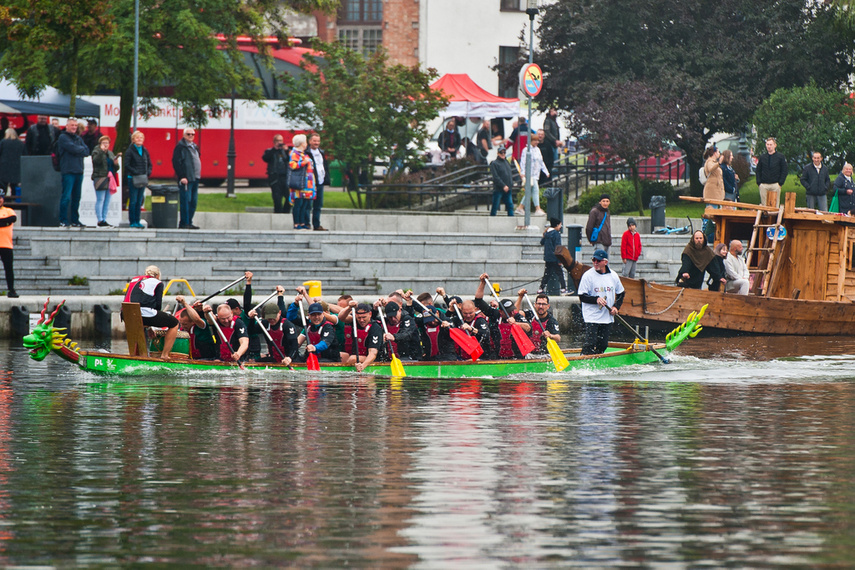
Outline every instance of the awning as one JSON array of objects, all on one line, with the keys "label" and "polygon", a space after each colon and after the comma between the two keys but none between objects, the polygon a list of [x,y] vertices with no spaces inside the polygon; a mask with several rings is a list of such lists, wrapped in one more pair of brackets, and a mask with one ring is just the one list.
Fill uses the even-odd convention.
[{"label": "awning", "polygon": [[499,97],[491,94],[479,86],[466,74],[446,74],[431,85],[432,89],[442,91],[450,100],[449,105],[439,113],[441,117],[449,117],[453,116],[466,117],[494,118],[503,117],[517,117],[520,113],[520,103],[518,98],[511,99]]},{"label": "awning", "polygon": [[[61,117],[69,116],[70,95],[66,95],[51,87],[46,87],[39,97],[31,99],[27,98],[21,98],[15,85],[7,81],[0,81],[0,113],[36,115],[47,115]],[[75,117],[100,117],[100,106],[78,97],[76,101]]]}]

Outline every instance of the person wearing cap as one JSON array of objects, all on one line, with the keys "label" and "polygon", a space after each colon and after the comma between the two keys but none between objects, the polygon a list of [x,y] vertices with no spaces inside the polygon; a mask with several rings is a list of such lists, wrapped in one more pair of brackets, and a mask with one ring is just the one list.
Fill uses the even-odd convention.
[{"label": "person wearing cap", "polygon": [[593,246],[595,250],[601,250],[608,252],[611,242],[611,231],[609,211],[610,201],[610,195],[603,193],[600,197],[598,203],[591,209],[585,231],[589,241]]},{"label": "person wearing cap", "polygon": [[[283,317],[284,299],[283,301],[284,289],[281,285],[276,287],[278,296],[276,304],[268,303],[262,309],[262,327],[267,330],[276,345],[281,351],[287,361],[281,361],[286,364],[290,364],[296,356],[300,345],[297,342],[301,329],[297,324]],[[280,362],[279,356],[266,336],[263,337],[268,347],[268,355],[260,358],[260,362]]]},{"label": "person wearing cap", "polygon": [[585,324],[585,337],[581,353],[582,355],[603,354],[608,346],[611,325],[622,304],[625,292],[620,278],[608,268],[608,252],[601,250],[595,250],[592,256],[593,267],[584,273],[579,283],[578,292]]},{"label": "person wearing cap", "polygon": [[507,216],[514,217],[513,194],[513,180],[511,167],[506,158],[506,147],[500,146],[497,151],[497,157],[490,165],[490,171],[493,185],[492,204],[490,216],[496,216],[501,205],[504,204],[507,212]]},{"label": "person wearing cap", "polygon": [[621,241],[621,256],[623,263],[623,268],[620,275],[631,278],[635,278],[637,263],[642,251],[642,247],[640,235],[637,231],[636,226],[636,221],[632,216],[627,219],[627,229],[622,236]]},{"label": "person wearing cap", "polygon": [[325,320],[323,305],[317,302],[309,305],[308,310],[308,318],[309,322],[297,339],[298,347],[308,340],[307,353],[316,353],[320,361],[339,362],[341,358],[338,343],[333,325]]},{"label": "person wearing cap", "polygon": [[5,206],[5,191],[0,191],[0,259],[3,263],[7,288],[7,297],[12,298],[18,298],[19,296],[14,287],[13,250],[13,225],[18,220],[14,210]]},{"label": "person wearing cap", "polygon": [[[388,301],[378,310],[384,310],[388,333],[384,335],[384,339],[390,342],[395,353],[399,358],[407,360],[417,360],[422,356],[419,331],[414,319],[407,312],[403,311],[400,305],[394,301]],[[391,354],[384,354],[382,358],[391,360]]]},{"label": "person wearing cap", "polygon": [[511,329],[513,324],[518,324],[528,334],[531,330],[531,326],[523,313],[519,312],[511,299],[502,299],[500,308],[493,308],[483,299],[486,283],[489,278],[488,273],[484,273],[479,276],[480,281],[475,293],[474,304],[489,321],[492,340],[492,357],[502,359],[519,359],[523,357],[512,337]]},{"label": "person wearing cap", "polygon": [[567,295],[566,284],[563,270],[555,254],[555,248],[561,245],[561,231],[562,225],[561,221],[555,218],[550,218],[550,225],[546,228],[539,243],[544,247],[543,258],[545,266],[538,293],[543,293],[550,279],[553,275],[557,278],[560,284],[560,292],[562,296]]},{"label": "person wearing cap", "polygon": [[252,285],[253,273],[250,271],[245,271],[246,280],[243,295],[243,306],[235,298],[230,298],[226,302],[230,308],[235,319],[240,319],[246,328],[249,340],[249,347],[247,351],[246,359],[254,361],[261,357],[261,337],[262,333],[257,323],[251,310],[249,315],[243,308],[243,307],[252,307]]},{"label": "person wearing cap", "polygon": [[103,136],[98,126],[97,120],[91,118],[86,120],[86,130],[80,137],[90,150],[90,154],[98,145],[100,140]]},{"label": "person wearing cap", "polygon": [[[463,301],[459,296],[445,298],[449,308],[448,314],[451,318],[452,326],[459,328],[477,340],[485,355],[493,355],[491,330],[489,321],[477,308],[472,300]],[[468,360],[470,356],[457,346],[456,350],[459,360]],[[459,310],[462,321],[458,317],[455,307]]]},{"label": "person wearing cap", "polygon": [[535,314],[528,310],[521,309],[523,300],[527,293],[527,289],[520,289],[515,304],[516,309],[522,311],[531,324],[531,331],[529,335],[536,348],[533,353],[537,355],[543,355],[548,354],[547,339],[551,339],[557,342],[561,340],[558,322],[550,312],[550,304],[548,295],[541,293],[537,294],[534,304]]},{"label": "person wearing cap", "polygon": [[350,326],[345,329],[345,343],[341,354],[342,362],[346,364],[355,365],[357,371],[361,372],[376,360],[383,346],[383,337],[384,333],[381,324],[372,320],[372,306],[351,300],[348,307],[340,313],[340,318],[345,319],[351,310],[355,311],[356,325],[356,338],[353,337],[354,327]]}]

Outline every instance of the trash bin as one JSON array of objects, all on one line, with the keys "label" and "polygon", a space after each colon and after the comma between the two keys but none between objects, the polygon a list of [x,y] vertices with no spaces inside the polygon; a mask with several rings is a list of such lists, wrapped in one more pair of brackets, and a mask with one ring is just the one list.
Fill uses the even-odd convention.
[{"label": "trash bin", "polygon": [[666,200],[664,196],[655,195],[651,197],[649,206],[651,210],[651,231],[658,227],[665,227],[665,210]]},{"label": "trash bin", "polygon": [[563,223],[563,189],[559,187],[552,187],[544,189],[543,194],[547,201],[546,206],[547,219],[558,219]]},{"label": "trash bin", "polygon": [[151,201],[152,207],[152,227],[157,228],[166,229],[177,228],[179,217],[179,190],[177,186],[148,184],[148,188],[150,189],[152,197]]},{"label": "trash bin", "polygon": [[335,187],[341,187],[344,185],[343,178],[343,163],[339,160],[333,160],[330,164],[330,186]]}]

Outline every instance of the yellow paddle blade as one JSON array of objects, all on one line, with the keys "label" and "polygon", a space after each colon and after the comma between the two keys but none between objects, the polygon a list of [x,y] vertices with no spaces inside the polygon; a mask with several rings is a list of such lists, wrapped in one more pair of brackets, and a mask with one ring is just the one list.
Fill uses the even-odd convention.
[{"label": "yellow paddle blade", "polygon": [[547,347],[553,363],[559,373],[569,366],[569,362],[557,344],[553,339],[547,339]]},{"label": "yellow paddle blade", "polygon": [[402,363],[399,358],[393,354],[391,364],[391,372],[394,377],[407,377]]}]

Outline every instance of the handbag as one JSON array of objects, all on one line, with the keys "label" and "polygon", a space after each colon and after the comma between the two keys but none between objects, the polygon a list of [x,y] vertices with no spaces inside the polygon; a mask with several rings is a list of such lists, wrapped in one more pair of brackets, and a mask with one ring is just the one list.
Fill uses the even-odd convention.
[{"label": "handbag", "polygon": [[132,180],[133,186],[137,188],[143,188],[147,186],[148,182],[148,176],[144,174],[139,175],[133,175]]},{"label": "handbag", "polygon": [[288,181],[288,185],[289,189],[294,190],[303,190],[305,187],[308,165],[296,170],[291,170],[290,175]]},{"label": "handbag", "polygon": [[104,191],[108,190],[109,186],[109,180],[106,176],[104,177],[99,177],[94,180],[94,187],[96,191]]},{"label": "handbag", "polygon": [[107,176],[108,182],[108,187],[110,194],[115,194],[118,190],[118,182],[114,173],[110,171]]}]

